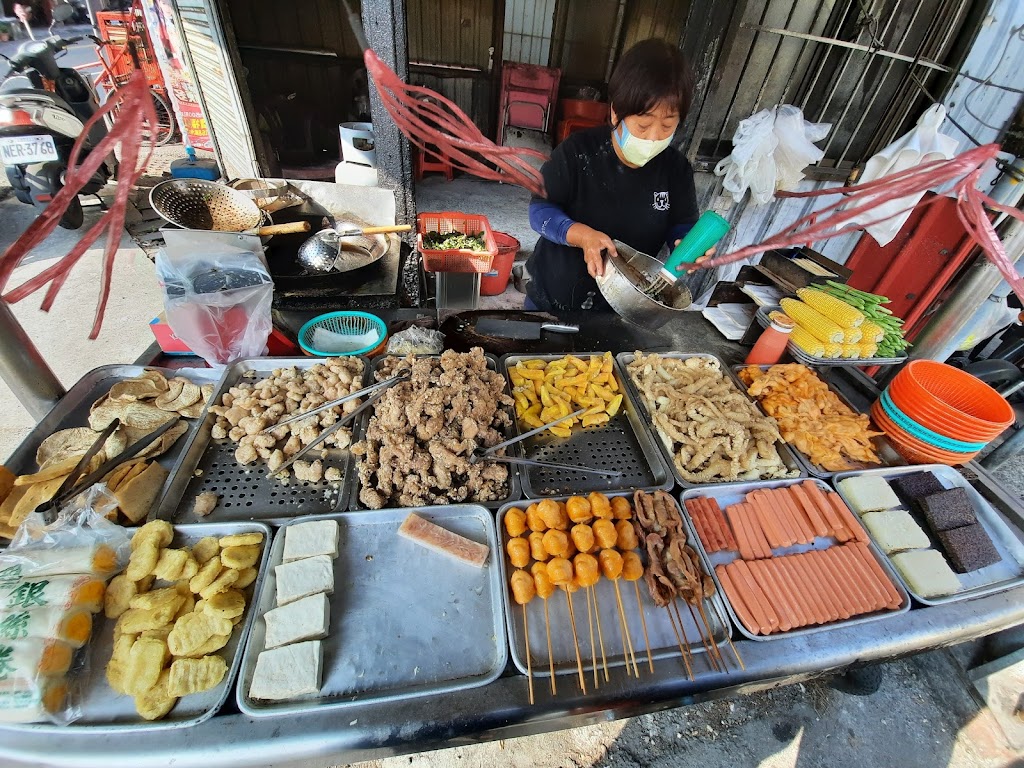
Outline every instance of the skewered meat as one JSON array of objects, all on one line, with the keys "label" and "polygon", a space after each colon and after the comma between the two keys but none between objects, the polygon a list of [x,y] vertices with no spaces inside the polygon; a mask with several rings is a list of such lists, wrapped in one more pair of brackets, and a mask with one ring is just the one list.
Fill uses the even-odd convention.
[{"label": "skewered meat", "polygon": [[575,569],[575,575],[579,586],[584,587],[592,586],[597,583],[600,577],[600,571],[598,559],[588,554],[581,553],[576,555],[573,561]]},{"label": "skewered meat", "polygon": [[586,497],[574,496],[569,498],[566,503],[567,513],[570,519],[574,523],[589,523],[593,518],[590,501]]},{"label": "skewered meat", "polygon": [[613,514],[611,504],[607,496],[597,492],[592,492],[588,498],[591,507],[591,511],[594,517],[609,519],[613,518]]},{"label": "skewered meat", "polygon": [[510,580],[513,596],[517,604],[521,605],[525,605],[531,601],[536,593],[534,579],[528,572],[521,570],[516,570],[512,575]]},{"label": "skewered meat", "polygon": [[548,576],[546,566],[542,563],[538,562],[533,565],[531,571],[534,581],[536,595],[543,599],[547,599],[555,592],[555,587]]},{"label": "skewered meat", "polygon": [[544,545],[544,536],[541,532],[535,531],[530,534],[528,538],[532,559],[541,562],[547,561],[550,556]]},{"label": "skewered meat", "polygon": [[603,518],[594,521],[592,528],[594,536],[599,547],[603,549],[614,548],[617,542],[618,533],[613,522]]},{"label": "skewered meat", "polygon": [[612,497],[610,503],[614,519],[619,520],[630,520],[633,516],[632,508],[627,497],[622,496]]},{"label": "skewered meat", "polygon": [[591,552],[595,544],[595,538],[591,526],[582,523],[576,525],[571,529],[570,533],[573,543],[578,551],[583,553],[587,553]]},{"label": "skewered meat", "polygon": [[517,568],[524,568],[530,563],[530,546],[527,540],[520,538],[511,538],[506,545],[507,552],[512,565]]},{"label": "skewered meat", "polygon": [[506,513],[504,519],[505,529],[509,536],[514,538],[522,535],[527,530],[526,518],[526,514],[521,510],[517,508],[511,508]]}]

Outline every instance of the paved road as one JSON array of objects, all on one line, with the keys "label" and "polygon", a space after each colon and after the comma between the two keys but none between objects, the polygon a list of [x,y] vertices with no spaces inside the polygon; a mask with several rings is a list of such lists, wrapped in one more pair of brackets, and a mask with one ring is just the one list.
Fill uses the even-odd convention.
[{"label": "paved road", "polygon": [[[62,67],[75,67],[92,63],[96,65],[88,71],[100,71],[96,49],[92,43],[84,43],[68,48],[66,54],[58,60]],[[86,26],[54,27],[54,35],[66,38],[94,32],[93,28]],[[0,54],[9,57],[16,53],[26,40],[0,42]],[[37,40],[43,39],[48,36],[47,30],[32,28]],[[9,69],[7,62],[0,59],[0,78],[5,77]]]}]

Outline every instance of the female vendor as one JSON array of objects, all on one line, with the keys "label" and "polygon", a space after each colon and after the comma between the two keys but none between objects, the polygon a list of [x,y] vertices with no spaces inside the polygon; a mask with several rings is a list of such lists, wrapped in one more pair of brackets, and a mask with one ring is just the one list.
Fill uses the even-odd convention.
[{"label": "female vendor", "polygon": [[616,252],[612,240],[619,240],[653,257],[666,243],[670,248],[689,231],[698,217],[692,168],[687,160],[669,144],[690,106],[693,85],[688,68],[679,50],[665,41],[652,39],[638,43],[620,58],[608,86],[612,124],[575,132],[555,148],[542,169],[547,198],[533,197],[529,207],[530,224],[541,236],[526,266],[530,275],[525,308],[546,310],[609,309],[593,279],[603,273],[603,251]]}]

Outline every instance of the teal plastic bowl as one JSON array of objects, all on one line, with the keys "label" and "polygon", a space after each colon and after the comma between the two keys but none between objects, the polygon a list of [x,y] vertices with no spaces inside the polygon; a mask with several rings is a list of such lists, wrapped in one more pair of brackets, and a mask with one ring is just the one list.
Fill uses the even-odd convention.
[{"label": "teal plastic bowl", "polygon": [[[375,315],[358,311],[339,311],[325,314],[314,318],[302,326],[298,335],[298,340],[301,348],[308,355],[324,357],[352,356],[365,354],[373,350],[385,340],[387,333],[387,327],[384,321]],[[347,339],[351,348],[346,347]]]}]

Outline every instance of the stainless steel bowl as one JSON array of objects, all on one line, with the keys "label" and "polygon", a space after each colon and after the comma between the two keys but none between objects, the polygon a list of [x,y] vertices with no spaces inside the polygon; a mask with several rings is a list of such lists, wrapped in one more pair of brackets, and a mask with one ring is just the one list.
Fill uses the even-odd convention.
[{"label": "stainless steel bowl", "polygon": [[643,292],[663,265],[660,261],[616,240],[617,256],[608,255],[605,262],[604,275],[596,279],[602,294],[611,307],[623,318],[637,325],[651,330],[658,329],[673,318],[677,317],[690,306],[692,299],[689,289],[677,283],[662,289],[655,299]]}]

